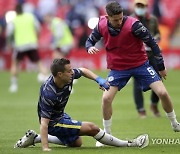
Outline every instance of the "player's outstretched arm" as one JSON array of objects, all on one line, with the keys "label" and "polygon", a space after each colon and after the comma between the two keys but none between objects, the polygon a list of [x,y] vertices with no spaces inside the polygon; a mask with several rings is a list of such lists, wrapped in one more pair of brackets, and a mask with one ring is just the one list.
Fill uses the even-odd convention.
[{"label": "player's outstretched arm", "polygon": [[85,77],[96,81],[99,85],[102,90],[108,90],[110,87],[110,85],[107,80],[104,79],[94,73],[88,69],[84,68],[78,68],[82,71],[82,75]]}]

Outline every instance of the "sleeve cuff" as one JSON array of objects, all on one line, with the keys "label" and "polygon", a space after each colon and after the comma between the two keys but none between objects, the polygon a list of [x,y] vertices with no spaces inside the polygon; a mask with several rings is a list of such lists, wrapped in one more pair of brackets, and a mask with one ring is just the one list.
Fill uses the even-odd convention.
[{"label": "sleeve cuff", "polygon": [[164,62],[163,64],[159,64],[158,66],[158,70],[161,71],[165,70]]}]

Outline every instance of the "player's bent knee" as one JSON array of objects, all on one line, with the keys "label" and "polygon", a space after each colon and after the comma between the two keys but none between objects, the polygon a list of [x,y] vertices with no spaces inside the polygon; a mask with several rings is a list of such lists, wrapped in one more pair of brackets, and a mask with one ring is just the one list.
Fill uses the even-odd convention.
[{"label": "player's bent knee", "polygon": [[89,122],[89,135],[91,136],[95,136],[99,131],[99,127],[94,124],[95,123]]},{"label": "player's bent knee", "polygon": [[113,101],[112,100],[111,98],[107,96],[103,96],[102,100],[104,104],[109,104]]},{"label": "player's bent knee", "polygon": [[160,98],[164,98],[168,96],[168,94],[166,90],[164,91],[160,91],[159,90],[158,95]]},{"label": "player's bent knee", "polygon": [[97,127],[94,123],[90,122],[83,122],[81,127],[80,134],[78,135],[83,136],[81,135],[95,136],[99,131],[99,127]]}]

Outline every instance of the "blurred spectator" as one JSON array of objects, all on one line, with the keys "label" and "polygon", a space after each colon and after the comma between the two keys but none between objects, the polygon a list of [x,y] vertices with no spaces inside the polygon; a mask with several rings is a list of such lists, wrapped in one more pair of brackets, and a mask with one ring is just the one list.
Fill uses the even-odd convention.
[{"label": "blurred spectator", "polygon": [[117,0],[121,5],[123,7],[123,11],[124,15],[130,15],[131,14],[131,10],[130,12],[131,8],[130,10],[132,4],[132,0]]},{"label": "blurred spectator", "polygon": [[0,52],[4,50],[5,48],[6,43],[5,32],[5,27],[6,25],[5,20],[2,16],[2,18],[0,18]]},{"label": "blurred spectator", "polygon": [[54,15],[56,14],[58,5],[57,0],[39,0],[37,6],[37,14],[40,21],[42,22],[45,15],[49,13],[53,14]]},{"label": "blurred spectator", "polygon": [[11,69],[11,84],[9,90],[11,92],[16,92],[18,89],[17,77],[18,75],[18,67],[20,63],[26,56],[33,62],[37,64],[38,64],[39,70],[40,71],[39,78],[40,79],[44,80],[47,76],[47,72],[46,68],[42,65],[38,52],[38,41],[37,34],[40,30],[40,26],[39,23],[32,14],[26,13],[23,12],[22,5],[18,4],[17,3],[16,9],[15,9],[17,14],[13,21],[8,23],[7,26],[7,32],[6,30],[7,40],[8,46],[12,46],[14,50],[13,53]]},{"label": "blurred spectator", "polygon": [[[160,40],[160,34],[158,26],[158,22],[157,18],[153,15],[148,13],[148,0],[134,0],[134,13],[131,15],[134,17],[141,21],[141,22],[150,32],[153,37],[158,41]],[[146,111],[144,107],[144,103],[143,92],[139,83],[138,82],[138,81],[135,77],[134,80],[134,87],[133,91],[136,108],[141,118],[145,118],[146,116]],[[150,103],[151,103],[150,107],[156,117],[159,117],[160,115],[157,105],[159,100],[158,96],[156,95],[154,91],[152,91],[151,94]],[[157,64],[155,60],[154,55],[150,47],[148,47],[145,43],[145,49],[147,53],[149,62],[153,67],[155,71],[159,74]]]},{"label": "blurred spectator", "polygon": [[88,20],[94,17],[99,17],[100,13],[99,5],[103,3],[102,2],[98,2],[96,5],[95,1],[89,0],[78,0],[75,2],[71,3],[71,7],[68,13],[67,14],[67,22],[70,27],[76,42],[75,43],[76,47],[79,48],[84,47],[86,40],[89,34],[89,30],[87,26]]},{"label": "blurred spectator", "polygon": [[152,13],[159,19],[161,18],[161,13],[159,4],[161,0],[154,0]]},{"label": "blurred spectator", "polygon": [[72,34],[70,30],[68,25],[67,25],[65,21],[60,18],[52,16],[54,15],[50,13],[46,14],[44,17],[45,24],[46,22],[51,31],[52,35],[52,44],[53,54],[53,58],[63,58],[67,56],[72,48],[73,48],[74,43]]},{"label": "blurred spectator", "polygon": [[66,17],[68,25],[69,25],[73,34],[74,34],[74,30],[82,25],[85,25],[85,18],[84,14],[81,13],[84,11],[82,6],[80,4],[78,5],[71,5],[71,7],[68,13],[67,12],[67,17]]},{"label": "blurred spectator", "polygon": [[25,12],[35,14],[35,7],[33,3],[27,2],[23,4],[23,12]]}]

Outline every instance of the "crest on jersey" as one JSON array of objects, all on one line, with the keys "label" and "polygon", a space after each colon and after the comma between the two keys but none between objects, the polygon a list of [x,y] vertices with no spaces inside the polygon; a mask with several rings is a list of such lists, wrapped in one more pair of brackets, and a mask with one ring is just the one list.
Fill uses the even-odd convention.
[{"label": "crest on jersey", "polygon": [[108,78],[109,83],[110,82],[114,80],[114,78],[115,77],[111,76],[109,77]]}]

